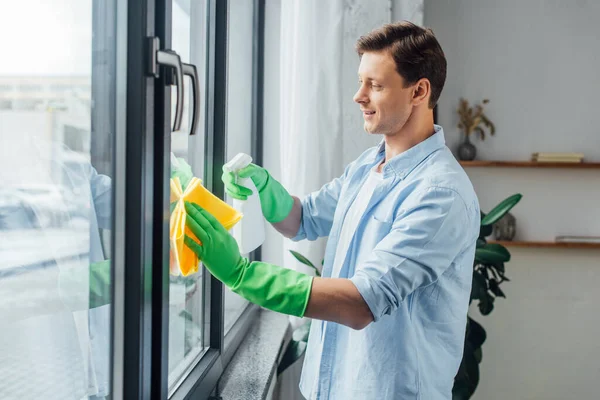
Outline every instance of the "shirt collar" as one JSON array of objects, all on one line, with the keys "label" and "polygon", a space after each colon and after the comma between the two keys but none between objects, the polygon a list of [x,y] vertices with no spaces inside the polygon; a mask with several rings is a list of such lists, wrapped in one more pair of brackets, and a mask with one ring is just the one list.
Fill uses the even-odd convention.
[{"label": "shirt collar", "polygon": [[[434,134],[425,140],[405,151],[397,155],[387,162],[383,169],[383,177],[386,178],[392,175],[397,175],[402,179],[408,175],[418,164],[435,151],[445,146],[445,139],[442,127],[438,125],[434,125]],[[374,160],[375,164],[381,162],[385,156],[385,140],[382,140],[379,145]]]}]

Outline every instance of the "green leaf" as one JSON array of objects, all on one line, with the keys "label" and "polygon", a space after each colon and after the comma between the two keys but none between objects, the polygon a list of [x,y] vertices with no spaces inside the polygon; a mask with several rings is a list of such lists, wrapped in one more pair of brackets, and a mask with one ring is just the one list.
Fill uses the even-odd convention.
[{"label": "green leaf", "polygon": [[492,274],[494,279],[495,279],[500,282],[501,278],[499,274],[495,268],[491,265],[485,265],[485,266]]},{"label": "green leaf", "polygon": [[299,253],[293,250],[289,250],[290,253],[301,263],[310,267],[315,268],[316,268],[312,262],[305,257]]},{"label": "green leaf", "polygon": [[[484,238],[491,235],[493,232],[493,226],[491,225],[484,225],[482,224],[480,228],[480,232],[479,236],[480,238]],[[481,220],[483,221],[486,216],[486,214],[482,212],[481,213]]]},{"label": "green leaf", "polygon": [[320,276],[320,272],[319,271],[313,263],[304,256],[297,252],[293,250],[289,250],[292,255],[296,258],[296,260],[305,265],[310,267],[314,269],[316,273],[316,276]]},{"label": "green leaf", "polygon": [[494,305],[494,299],[491,295],[487,294],[481,298],[480,299],[480,303],[479,301],[478,307],[482,315],[488,315],[493,311]]},{"label": "green leaf", "polygon": [[473,394],[479,382],[479,365],[475,356],[475,349],[469,341],[465,341],[463,356],[457,375],[456,374],[454,385],[452,391],[452,400],[468,400]]},{"label": "green leaf", "polygon": [[289,367],[302,357],[305,351],[307,346],[306,342],[292,340],[289,344],[286,350],[278,367],[277,372],[278,375],[282,373]]},{"label": "green leaf", "polygon": [[469,400],[471,396],[469,390],[463,382],[462,380],[455,380],[455,381],[452,393],[452,400]]},{"label": "green leaf", "polygon": [[476,248],[480,248],[484,247],[487,243],[488,242],[484,239],[486,238],[478,238],[476,244]]},{"label": "green leaf", "polygon": [[486,295],[487,291],[487,282],[485,278],[480,271],[474,271],[473,276],[471,294],[471,299],[480,299]]},{"label": "green leaf", "polygon": [[505,272],[505,266],[503,262],[499,262],[497,263],[493,263],[489,265],[494,268],[500,275],[503,275]]},{"label": "green leaf", "polygon": [[490,273],[487,267],[483,267],[485,268],[482,268],[484,275],[487,280],[491,279]]},{"label": "green leaf", "polygon": [[510,261],[511,256],[509,251],[503,246],[499,244],[491,243],[493,244],[488,243],[487,245],[481,248],[477,248],[475,254],[475,261],[480,264],[491,264],[502,263]]},{"label": "green leaf", "polygon": [[474,356],[478,363],[480,364],[482,360],[482,349],[483,348],[479,347],[474,351]]},{"label": "green leaf", "polygon": [[507,213],[521,200],[523,194],[514,194],[504,200],[491,210],[481,221],[481,226],[489,226],[493,224],[503,217]]},{"label": "green leaf", "polygon": [[470,342],[474,348],[481,347],[486,340],[487,336],[485,329],[476,321],[470,317],[468,317],[468,324],[469,326],[468,333],[466,336],[466,340]]},{"label": "green leaf", "polygon": [[501,297],[506,298],[506,297],[502,290],[500,289],[499,284],[500,283],[493,279],[490,279],[489,283],[489,287],[491,292],[498,297]]}]

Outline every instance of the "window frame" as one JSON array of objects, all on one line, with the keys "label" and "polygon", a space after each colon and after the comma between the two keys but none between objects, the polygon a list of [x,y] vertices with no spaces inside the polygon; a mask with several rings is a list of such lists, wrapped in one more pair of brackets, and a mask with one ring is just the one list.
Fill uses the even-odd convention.
[{"label": "window frame", "polygon": [[154,91],[156,83],[154,79],[148,79],[146,57],[147,38],[154,35],[155,6],[152,0],[130,0],[126,2],[114,2],[116,9],[116,56],[114,89],[116,94],[116,108],[113,174],[113,231],[111,242],[113,251],[112,274],[113,278],[111,320],[112,326],[111,355],[112,359],[111,378],[111,388],[114,399],[128,399],[159,398],[159,394],[149,396],[154,388],[150,386],[154,372],[150,367],[155,349],[152,325],[152,318],[157,310],[152,294],[152,270],[155,262],[152,243],[154,218],[147,218],[145,208],[154,209],[153,174],[146,174],[153,169],[153,158],[154,148]]}]

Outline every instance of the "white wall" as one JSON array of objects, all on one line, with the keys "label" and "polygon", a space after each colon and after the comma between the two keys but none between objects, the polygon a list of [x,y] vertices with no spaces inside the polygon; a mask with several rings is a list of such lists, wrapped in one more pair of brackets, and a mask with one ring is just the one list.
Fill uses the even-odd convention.
[{"label": "white wall", "polygon": [[[596,21],[600,11],[600,1],[521,0],[429,0],[425,5],[424,24],[433,29],[445,52],[448,62],[448,77],[439,105],[439,121],[444,126],[448,144],[454,149],[460,138],[456,126],[455,109],[461,96],[473,101],[490,98],[489,115],[497,127],[497,135],[482,142],[476,139],[478,158],[493,160],[527,160],[534,151],[583,151],[589,161],[600,161],[600,135],[596,121],[600,104],[600,81],[596,77],[600,64],[600,28]],[[600,346],[597,339],[600,333],[597,306],[600,297],[597,288],[600,284],[600,250],[548,249],[510,249],[513,257],[506,270],[512,281],[502,284],[508,299],[499,299],[492,314],[484,318],[475,310],[471,313],[488,330],[488,341],[484,344],[480,383],[474,399],[597,399],[597,379],[600,374]],[[549,241],[559,234],[600,234],[600,170],[492,169],[467,169],[474,184],[484,212],[511,193],[520,192],[525,196],[514,211],[517,221],[517,239]]]},{"label": "white wall", "polygon": [[454,110],[461,95],[475,102],[490,97],[489,114],[498,127],[497,135],[483,143],[476,141],[479,157],[485,159],[521,160],[530,158],[531,151],[584,151],[590,160],[600,161],[600,137],[596,120],[599,104],[600,81],[597,77],[600,66],[600,28],[596,20],[600,13],[600,2],[589,0],[570,1],[558,0],[452,0],[429,0],[425,7],[425,24],[431,27],[440,41],[448,59],[447,82],[440,100],[439,117],[449,133],[449,143],[454,146],[459,141]]}]

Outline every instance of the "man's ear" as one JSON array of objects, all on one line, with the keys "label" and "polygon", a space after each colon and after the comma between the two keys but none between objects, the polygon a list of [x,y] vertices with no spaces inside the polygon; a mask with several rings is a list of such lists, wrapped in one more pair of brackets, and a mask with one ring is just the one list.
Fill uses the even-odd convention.
[{"label": "man's ear", "polygon": [[417,106],[423,103],[427,103],[430,96],[431,90],[431,86],[430,81],[426,78],[422,78],[416,82],[413,86],[412,101],[413,105]]}]

